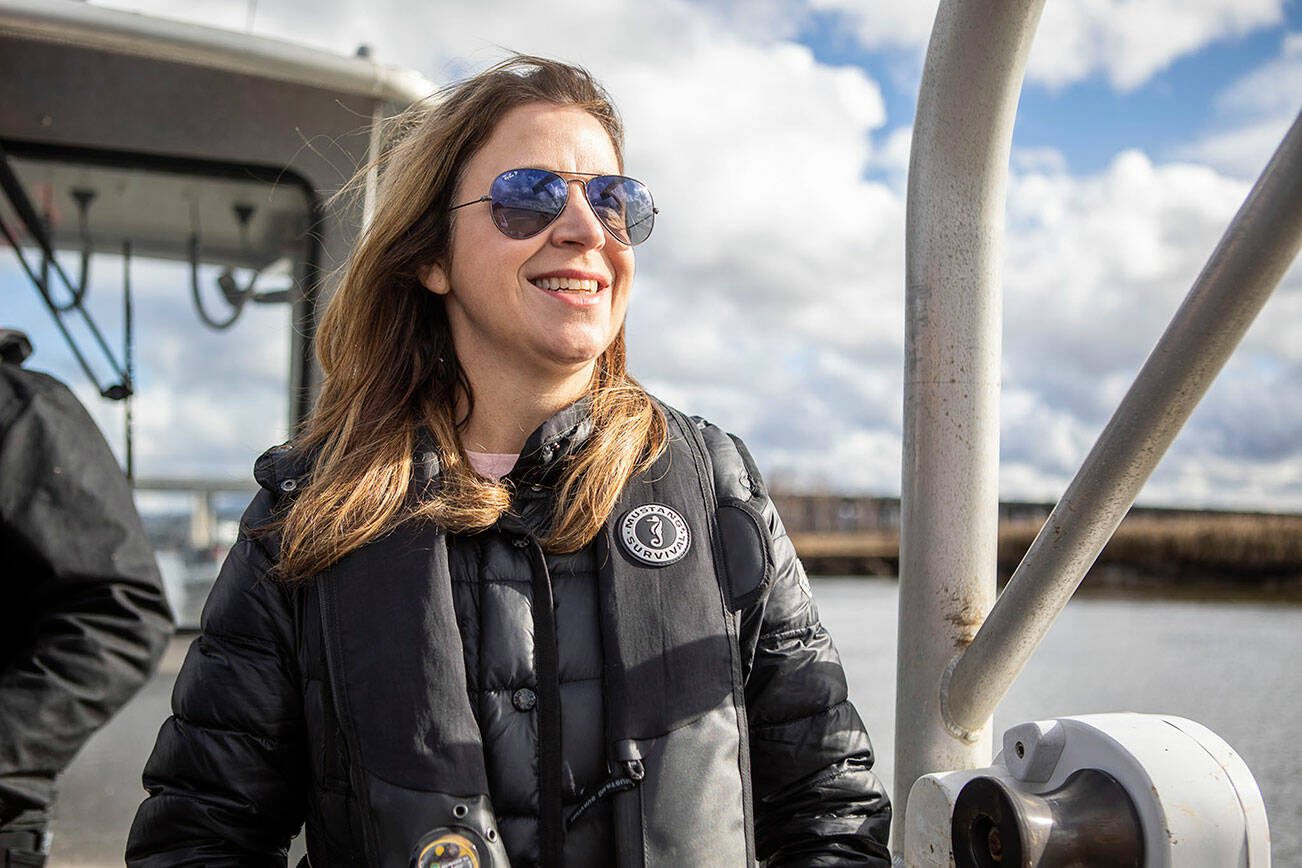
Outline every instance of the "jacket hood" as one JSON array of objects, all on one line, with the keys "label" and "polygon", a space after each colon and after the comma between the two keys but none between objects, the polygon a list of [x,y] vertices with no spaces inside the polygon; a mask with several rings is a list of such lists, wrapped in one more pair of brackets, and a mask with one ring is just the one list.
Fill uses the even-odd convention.
[{"label": "jacket hood", "polygon": [[297,489],[299,481],[307,475],[313,462],[314,455],[302,450],[296,450],[291,441],[270,448],[256,459],[253,472],[254,478],[262,488],[274,494],[288,493]]}]

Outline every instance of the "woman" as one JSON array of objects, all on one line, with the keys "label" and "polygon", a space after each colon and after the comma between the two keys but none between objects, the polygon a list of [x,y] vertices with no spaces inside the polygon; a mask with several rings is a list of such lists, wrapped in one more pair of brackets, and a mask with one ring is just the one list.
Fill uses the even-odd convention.
[{"label": "woman", "polygon": [[871,771],[871,747],[846,692],[839,660],[818,619],[801,569],[745,449],[714,427],[656,402],[626,373],[623,323],[634,272],[633,246],[647,238],[656,212],[644,184],[623,176],[621,126],[607,95],[583,70],[539,58],[517,57],[445,91],[435,105],[408,115],[384,162],[381,202],[322,321],[318,348],[325,377],[317,407],[300,438],[261,457],[254,472],[262,486],[213,591],[144,778],[149,794],[136,817],[127,854],[131,865],[282,864],[288,842],[305,820],[312,865],[407,865],[417,842],[434,828],[455,828],[501,863],[517,866],[885,864],[889,805]]}]

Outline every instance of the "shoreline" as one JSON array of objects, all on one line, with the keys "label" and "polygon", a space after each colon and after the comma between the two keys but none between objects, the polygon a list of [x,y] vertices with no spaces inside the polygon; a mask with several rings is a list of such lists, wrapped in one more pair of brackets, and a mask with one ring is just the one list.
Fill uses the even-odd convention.
[{"label": "shoreline", "polygon": [[[1302,587],[1259,587],[1222,583],[1177,584],[1093,585],[1084,582],[1071,597],[1076,599],[1186,603],[1215,605],[1223,603],[1232,604],[1302,607]],[[893,585],[899,583],[896,575],[811,572],[808,579],[816,585],[823,581],[842,582],[877,582]],[[1006,576],[1000,576],[998,589],[1001,593],[1006,584]]]},{"label": "shoreline", "polygon": [[[1302,602],[1302,515],[1219,516],[1203,514],[1156,519],[1149,515],[1127,516],[1085,577],[1078,594],[1123,596],[1161,596],[1169,598],[1293,602]],[[791,538],[808,574],[895,577],[899,568],[899,533],[896,529],[847,532],[790,533]],[[998,533],[998,577],[1003,586],[1042,527],[1040,519],[1001,521]]]}]

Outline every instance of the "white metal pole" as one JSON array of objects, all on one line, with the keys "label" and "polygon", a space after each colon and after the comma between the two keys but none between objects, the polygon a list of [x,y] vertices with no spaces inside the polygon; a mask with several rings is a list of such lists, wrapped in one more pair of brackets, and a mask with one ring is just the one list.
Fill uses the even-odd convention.
[{"label": "white metal pole", "polygon": [[1142,487],[1302,247],[1302,118],[1300,114],[1223,236],[1209,260],[1067,490],[1047,520],[971,645],[958,657],[942,689],[943,710],[951,727],[965,730],[983,726],[1063,608],[1137,496]]},{"label": "white metal pole", "polygon": [[378,164],[382,153],[385,104],[377,99],[373,107],[369,136],[363,205],[362,224],[363,230],[369,227],[377,205],[379,190],[379,175]]},{"label": "white metal pole", "polygon": [[1006,184],[1013,123],[1027,55],[1044,0],[944,0],[939,7],[929,45],[915,120],[908,187],[906,353],[894,792],[895,840],[899,842],[907,795],[916,778],[929,772],[985,766],[991,760],[991,737],[984,724],[963,739],[945,727],[938,698],[942,675],[956,652],[970,642],[989,610],[995,594],[997,526],[998,416],[1001,345],[1001,266]]}]

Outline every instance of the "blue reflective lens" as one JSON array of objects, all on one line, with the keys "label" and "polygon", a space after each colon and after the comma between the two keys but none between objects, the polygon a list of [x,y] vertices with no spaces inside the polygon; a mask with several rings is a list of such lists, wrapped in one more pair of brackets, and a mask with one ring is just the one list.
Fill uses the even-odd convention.
[{"label": "blue reflective lens", "polygon": [[492,214],[496,225],[507,236],[516,239],[523,239],[539,233],[557,217],[564,208],[568,194],[568,186],[564,179],[554,173],[536,169],[515,169],[503,173],[495,179],[490,190]]},{"label": "blue reflective lens", "polygon": [[654,224],[655,209],[650,192],[646,186],[637,180],[623,176],[609,175],[589,179],[585,185],[587,197],[595,213],[612,234],[625,243],[632,245],[640,244],[649,236]]}]

